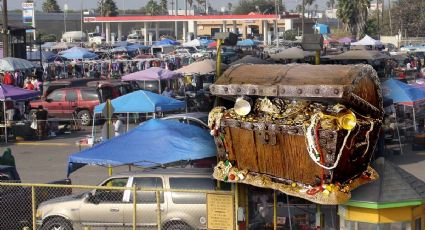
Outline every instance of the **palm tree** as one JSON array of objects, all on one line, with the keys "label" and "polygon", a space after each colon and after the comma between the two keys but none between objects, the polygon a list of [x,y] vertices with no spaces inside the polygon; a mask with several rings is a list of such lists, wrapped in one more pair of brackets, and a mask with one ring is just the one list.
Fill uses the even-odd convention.
[{"label": "palm tree", "polygon": [[338,5],[337,16],[344,24],[346,31],[350,31],[352,35],[359,39],[361,35],[363,35],[367,21],[368,14],[368,10],[370,7],[370,0],[338,0]]},{"label": "palm tree", "polygon": [[98,1],[98,10],[102,16],[117,16],[118,14],[118,9],[114,0],[102,0]]},{"label": "palm tree", "polygon": [[335,0],[328,0],[326,3],[328,9],[329,9],[333,10],[335,5]]},{"label": "palm tree", "polygon": [[315,0],[305,0],[305,5],[309,6],[308,7],[308,18],[312,17],[311,16],[311,13],[310,8],[312,4],[313,4]]},{"label": "palm tree", "polygon": [[227,5],[228,11],[231,12],[232,10],[233,5],[232,4],[230,1]]},{"label": "palm tree", "polygon": [[168,0],[161,0],[160,2],[160,6],[162,14],[167,14],[168,6]]},{"label": "palm tree", "polygon": [[194,0],[196,1],[198,5],[198,9],[204,9],[205,13],[207,9],[206,3],[206,0]]},{"label": "palm tree", "polygon": [[149,0],[145,7],[146,13],[149,15],[159,15],[161,11],[161,7],[157,2],[153,0]]},{"label": "palm tree", "polygon": [[57,0],[45,0],[47,1],[43,2],[42,7],[43,12],[50,13],[57,13],[61,11],[61,10],[56,1]]}]

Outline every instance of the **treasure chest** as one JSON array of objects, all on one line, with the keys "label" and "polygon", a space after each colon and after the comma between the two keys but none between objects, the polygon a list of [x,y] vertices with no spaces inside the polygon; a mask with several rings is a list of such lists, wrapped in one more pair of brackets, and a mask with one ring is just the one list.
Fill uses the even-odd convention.
[{"label": "treasure chest", "polygon": [[219,105],[209,113],[209,125],[218,149],[218,163],[214,171],[214,178],[227,182],[244,183],[279,190],[290,195],[301,197],[322,204],[337,204],[346,202],[351,196],[350,191],[360,185],[372,181],[378,177],[375,171],[369,166],[379,134],[383,114],[382,99],[379,80],[374,69],[368,65],[310,65],[304,64],[282,65],[254,65],[247,64],[230,67],[210,88],[211,93],[219,97]]}]

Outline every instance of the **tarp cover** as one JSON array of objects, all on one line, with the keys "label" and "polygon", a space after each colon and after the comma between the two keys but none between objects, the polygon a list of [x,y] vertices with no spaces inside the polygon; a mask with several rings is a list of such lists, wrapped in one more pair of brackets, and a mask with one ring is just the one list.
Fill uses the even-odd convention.
[{"label": "tarp cover", "polygon": [[151,67],[151,68],[139,71],[123,76],[122,79],[124,81],[138,81],[161,80],[177,78],[177,77],[181,76],[179,73],[158,67]]},{"label": "tarp cover", "polygon": [[0,59],[0,70],[5,71],[28,70],[27,69],[35,68],[37,66],[31,62],[24,59],[9,57],[7,57],[5,58]]},{"label": "tarp cover", "polygon": [[[216,70],[216,61],[209,59],[205,59],[205,60],[197,62],[192,63],[179,69],[174,72],[176,72],[189,75],[192,74],[199,74],[201,75],[214,73]],[[220,65],[222,70],[226,69],[228,65],[222,64]]]},{"label": "tarp cover", "polygon": [[420,101],[425,100],[425,90],[421,88],[409,85],[397,80],[393,79],[389,79],[382,83],[382,85],[383,95],[388,98],[392,99],[394,103],[397,103],[407,105],[413,105],[417,102]]},{"label": "tarp cover", "polygon": [[71,155],[68,161],[68,175],[77,169],[87,164],[104,166],[133,165],[148,167],[167,164],[180,161],[185,161],[202,159],[215,156],[216,154],[216,147],[213,139],[208,131],[193,125],[183,123],[173,120],[164,120],[152,119],[135,128],[129,132],[99,144],[93,147]]},{"label": "tarp cover", "polygon": [[7,100],[11,100],[15,101],[20,100],[26,100],[30,99],[35,98],[40,94],[38,91],[28,90],[17,87],[12,86],[10,85],[0,84],[0,100],[2,101]]},{"label": "tarp cover", "polygon": [[313,28],[316,31],[320,34],[326,34],[330,33],[330,29],[328,25],[324,24],[322,24],[318,23],[314,25]]},{"label": "tarp cover", "polygon": [[161,39],[163,40],[154,43],[154,45],[158,46],[167,45],[179,45],[180,43],[176,41],[169,39]]},{"label": "tarp cover", "polygon": [[73,48],[60,52],[60,55],[68,59],[94,59],[98,57],[99,56],[91,52],[84,48],[78,47],[73,47]]},{"label": "tarp cover", "polygon": [[[127,94],[111,100],[112,105],[114,109],[114,113],[147,113],[161,111],[168,111],[181,109],[185,109],[185,102],[150,92],[150,91],[139,90],[134,92]],[[101,104],[96,106],[94,110],[95,113],[101,113],[106,103]]]},{"label": "tarp cover", "polygon": [[373,38],[367,35],[365,35],[362,39],[356,42],[353,42],[350,44],[354,46],[358,45],[369,46],[367,45],[372,46],[377,46],[382,45],[381,41],[373,39]]}]

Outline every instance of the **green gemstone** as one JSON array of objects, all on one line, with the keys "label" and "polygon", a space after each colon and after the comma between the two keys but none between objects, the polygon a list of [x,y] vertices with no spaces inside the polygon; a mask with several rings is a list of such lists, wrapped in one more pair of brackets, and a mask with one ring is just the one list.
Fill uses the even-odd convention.
[{"label": "green gemstone", "polygon": [[230,163],[227,159],[225,162],[225,166],[229,166],[230,164]]},{"label": "green gemstone", "polygon": [[224,179],[224,181],[228,181],[228,176],[225,176]]}]

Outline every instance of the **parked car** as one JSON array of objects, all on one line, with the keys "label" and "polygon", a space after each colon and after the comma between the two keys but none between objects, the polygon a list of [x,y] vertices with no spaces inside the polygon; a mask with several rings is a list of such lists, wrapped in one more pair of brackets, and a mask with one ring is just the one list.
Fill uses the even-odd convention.
[{"label": "parked car", "polygon": [[42,98],[44,98],[48,95],[53,91],[57,89],[64,88],[80,87],[87,86],[87,83],[92,81],[96,81],[96,79],[88,78],[82,78],[80,79],[67,79],[52,81],[47,81],[43,82],[42,90],[43,88]]},{"label": "parked car", "polygon": [[[168,169],[157,169],[135,172],[130,172],[113,176],[102,182],[100,186],[111,186],[127,187],[129,190],[108,190],[100,189],[81,194],[49,200],[40,204],[37,210],[37,225],[44,229],[64,229],[69,230],[100,226],[107,228],[121,226],[132,227],[133,197],[131,190],[132,186],[147,189],[176,189],[209,190],[213,192],[216,188],[216,181],[211,178],[212,169],[192,168],[170,168]],[[206,209],[206,193],[172,192],[160,192],[161,229],[170,230],[206,229],[207,216]],[[146,229],[158,229],[157,214],[157,200],[155,191],[140,191],[136,192],[137,209],[136,214],[137,226]],[[230,184],[223,183],[221,189],[229,189]]]},{"label": "parked car", "polygon": [[63,88],[55,90],[51,93],[44,99],[29,102],[30,112],[31,115],[35,113],[39,105],[41,105],[47,110],[50,117],[64,118],[68,119],[72,119],[75,114],[81,125],[89,125],[91,121],[91,117],[93,113],[94,107],[102,102],[100,94],[98,89],[91,87],[76,87],[74,88]]},{"label": "parked car", "polygon": [[[11,186],[4,186],[0,185],[0,229],[16,230],[21,229],[25,226],[30,226],[32,222],[32,214],[31,187]],[[69,195],[73,192],[71,189],[36,188],[36,202],[42,202],[57,197]],[[15,183],[19,183],[21,182],[19,174],[14,166],[0,165],[0,182]],[[54,184],[72,184],[68,178],[60,181],[50,182]]]}]

